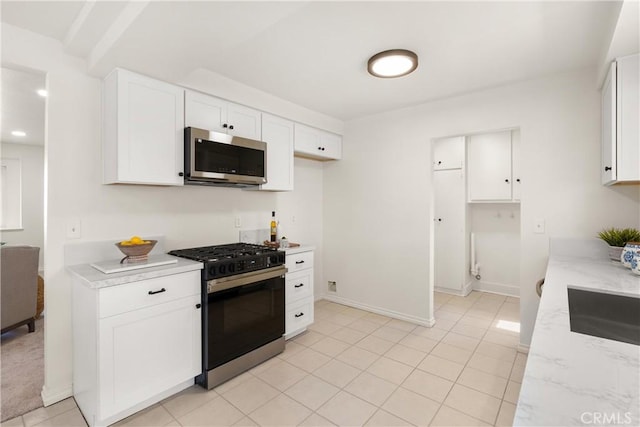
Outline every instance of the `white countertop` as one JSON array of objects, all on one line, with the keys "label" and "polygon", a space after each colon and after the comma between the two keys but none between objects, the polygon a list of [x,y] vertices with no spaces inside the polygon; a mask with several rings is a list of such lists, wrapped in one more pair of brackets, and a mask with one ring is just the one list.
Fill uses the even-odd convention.
[{"label": "white countertop", "polygon": [[82,283],[91,288],[95,289],[119,285],[149,279],[202,269],[204,265],[200,262],[194,261],[169,255],[163,255],[166,257],[175,258],[178,262],[171,264],[134,270],[109,274],[105,274],[88,264],[83,264],[68,266],[67,269],[72,275],[80,279]]},{"label": "white countertop", "polygon": [[300,246],[291,248],[292,247],[284,249],[287,256],[288,255],[293,255],[298,253],[311,251],[315,250],[315,246],[301,245]]},{"label": "white countertop", "polygon": [[602,252],[595,241],[587,240],[584,247],[588,250],[580,251],[580,245],[575,241],[564,248],[573,247],[574,251],[553,251],[553,243],[530,349],[514,421],[514,426],[559,426],[616,424],[640,426],[640,346],[581,334],[570,331],[567,285],[617,294],[640,296],[640,277],[621,265],[615,264],[606,257],[606,244]]}]

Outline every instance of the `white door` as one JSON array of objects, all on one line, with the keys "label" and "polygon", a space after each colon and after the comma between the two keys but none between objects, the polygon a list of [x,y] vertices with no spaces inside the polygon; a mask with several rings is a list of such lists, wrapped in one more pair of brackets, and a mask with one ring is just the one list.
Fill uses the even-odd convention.
[{"label": "white door", "polygon": [[118,70],[118,96],[117,100],[118,118],[118,156],[117,160],[118,180],[122,182],[169,185],[182,185],[183,179],[179,175],[183,168],[183,146],[184,112],[183,89],[172,85],[122,70]]},{"label": "white door", "polygon": [[223,126],[227,123],[227,102],[221,99],[195,92],[186,90],[185,93],[185,126],[198,128],[210,131],[225,132],[226,134],[227,128]]},{"label": "white door", "polygon": [[469,201],[508,201],[512,200],[511,169],[511,131],[500,132],[468,136],[468,160],[467,165],[468,169]]},{"label": "white door", "polygon": [[515,129],[512,133],[512,197],[514,201],[520,201],[521,197],[521,186],[522,182],[521,173],[521,150],[520,131]]},{"label": "white door", "polygon": [[333,159],[337,160],[342,158],[342,138],[338,135],[326,132],[321,132],[320,137],[320,144],[322,156],[328,159]]},{"label": "white door", "polygon": [[318,156],[321,155],[320,131],[318,130],[301,124],[295,123],[295,141],[294,143],[295,151],[300,153]]},{"label": "white door", "polygon": [[466,257],[465,248],[465,226],[466,222],[465,215],[466,202],[465,197],[465,183],[463,171],[459,169],[434,171],[434,220],[435,224],[434,231],[434,287],[461,291],[464,284],[464,279],[466,271],[465,262]]},{"label": "white door", "polygon": [[640,54],[636,54],[617,59],[617,79],[616,83],[617,101],[616,106],[617,113],[616,126],[617,130],[616,177],[617,181],[640,181]]},{"label": "white door", "polygon": [[465,147],[465,138],[463,135],[458,137],[443,138],[433,141],[433,170],[460,169],[464,167]]},{"label": "white door", "polygon": [[293,191],[294,163],[293,151],[294,149],[294,123],[284,119],[266,114],[262,115],[262,134],[263,140],[267,145],[267,183],[261,186],[261,189],[275,191]]},{"label": "white door", "polygon": [[131,406],[192,378],[199,374],[201,370],[201,310],[195,306],[200,303],[200,296],[196,295],[107,318],[100,320],[99,359],[99,400],[101,404],[99,418],[104,419]]},{"label": "white door", "polygon": [[601,173],[601,180],[602,184],[608,184],[615,181],[617,177],[616,162],[616,63],[613,62],[602,88],[601,98],[602,116],[602,135],[601,146],[602,150]]},{"label": "white door", "polygon": [[257,140],[261,140],[261,112],[238,104],[228,103],[227,115],[228,127],[228,133],[242,137]]}]

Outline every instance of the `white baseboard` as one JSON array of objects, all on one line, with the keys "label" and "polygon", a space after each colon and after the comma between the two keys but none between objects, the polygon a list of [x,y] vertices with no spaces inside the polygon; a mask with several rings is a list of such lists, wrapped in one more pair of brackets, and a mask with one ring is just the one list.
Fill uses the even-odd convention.
[{"label": "white baseboard", "polygon": [[530,346],[528,345],[521,344],[519,343],[517,347],[517,351],[524,354],[528,354],[529,352]]},{"label": "white baseboard", "polygon": [[379,314],[393,318],[428,327],[432,327],[435,323],[435,318],[427,319],[409,315],[377,307],[371,306],[357,302],[338,296],[325,294],[323,299],[333,302]]},{"label": "white baseboard", "polygon": [[41,395],[44,406],[46,407],[63,400],[73,395],[73,389],[71,384],[67,385],[54,390],[47,388],[45,384],[42,388]]},{"label": "white baseboard", "polygon": [[493,293],[515,297],[520,297],[520,291],[519,287],[511,285],[501,284],[502,283],[486,282],[481,280],[479,281],[475,280],[473,284],[473,290],[486,292]]},{"label": "white baseboard", "polygon": [[434,291],[448,294],[453,295],[465,297],[466,296],[470,294],[473,289],[473,284],[474,283],[470,282],[461,290],[457,290],[448,288],[438,287],[434,287]]}]

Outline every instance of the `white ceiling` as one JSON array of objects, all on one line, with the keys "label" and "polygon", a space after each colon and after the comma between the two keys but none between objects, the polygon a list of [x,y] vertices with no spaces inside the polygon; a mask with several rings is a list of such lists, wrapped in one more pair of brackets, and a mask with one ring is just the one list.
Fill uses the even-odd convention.
[{"label": "white ceiling", "polygon": [[[0,125],[1,133],[0,137],[2,142],[44,146],[45,111],[46,99],[37,94],[36,90],[45,89],[45,75],[37,72],[1,67],[1,115]],[[10,133],[15,130],[21,130],[27,134],[23,137],[17,137]]]},{"label": "white ceiling", "polygon": [[[431,1],[397,2],[222,2],[218,1],[84,2],[17,2],[2,0],[2,21],[61,40],[69,53],[86,58],[89,73],[102,77],[116,65],[169,81],[179,81],[198,68],[204,68],[308,108],[344,120],[516,81],[578,68],[595,66],[605,53],[622,2],[581,1],[503,2],[437,2]],[[393,48],[411,49],[419,55],[420,65],[415,73],[399,79],[377,79],[366,74],[366,59],[379,51]]]}]

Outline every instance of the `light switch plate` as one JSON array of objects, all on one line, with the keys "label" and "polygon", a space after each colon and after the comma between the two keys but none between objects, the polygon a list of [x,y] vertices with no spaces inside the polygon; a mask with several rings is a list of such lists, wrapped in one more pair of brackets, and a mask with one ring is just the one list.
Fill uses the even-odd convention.
[{"label": "light switch plate", "polygon": [[545,220],[543,219],[535,219],[534,222],[534,228],[533,232],[537,234],[544,234],[545,232]]}]

